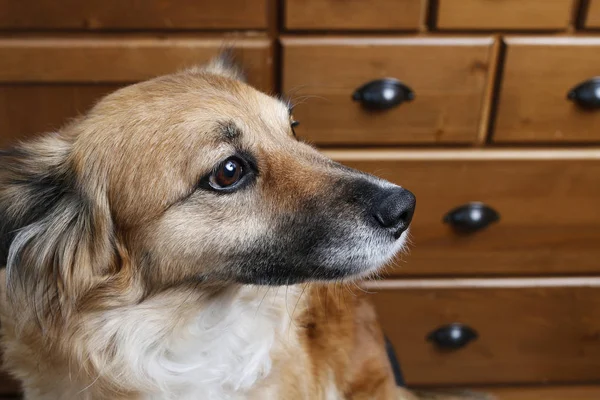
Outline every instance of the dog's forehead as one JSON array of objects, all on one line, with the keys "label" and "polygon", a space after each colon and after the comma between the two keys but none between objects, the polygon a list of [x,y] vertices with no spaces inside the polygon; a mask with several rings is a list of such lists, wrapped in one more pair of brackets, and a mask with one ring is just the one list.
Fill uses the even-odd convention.
[{"label": "dog's forehead", "polygon": [[229,93],[223,93],[222,98],[217,100],[219,116],[220,120],[227,121],[226,125],[231,130],[235,129],[242,139],[255,140],[259,135],[263,140],[272,135],[275,138],[283,136],[284,138],[289,130],[290,116],[290,111],[287,104],[276,98],[269,96],[246,85],[242,84],[237,92]]},{"label": "dog's forehead", "polygon": [[235,143],[247,148],[262,147],[284,146],[295,140],[292,135],[290,123],[290,111],[287,103],[258,91],[250,86],[240,83],[236,90],[230,91],[220,91],[211,95],[209,104],[198,104],[190,108],[187,120],[191,123],[187,127],[196,126],[197,132],[202,132],[202,137],[195,138],[202,144],[207,144],[207,139],[212,143],[218,142]]},{"label": "dog's forehead", "polygon": [[[110,138],[120,137],[122,141],[146,141],[152,135],[154,143],[165,141],[170,142],[176,141],[185,146],[193,146],[210,143],[223,138],[235,128],[243,140],[254,141],[260,139],[264,140],[285,138],[290,134],[289,119],[289,109],[285,102],[265,94],[240,81],[209,74],[183,74],[166,76],[122,89],[102,100],[94,109],[87,120],[85,125],[104,126],[104,132],[111,131]],[[94,141],[98,138],[83,138]]]},{"label": "dog's forehead", "polygon": [[[181,187],[171,192],[186,191],[196,179],[234,151],[239,150],[258,155],[290,153],[299,145],[291,136],[289,111],[286,104],[241,82],[222,77],[201,74],[196,76],[168,76],[122,89],[102,100],[86,117],[73,125],[77,138],[73,152],[73,158],[78,171],[83,176],[89,175],[93,166],[102,166],[116,187]],[[158,184],[159,177],[169,177],[165,182]]]},{"label": "dog's forehead", "polygon": [[226,139],[233,134],[238,134],[241,140],[256,140],[259,135],[261,139],[274,138],[288,136],[289,128],[290,110],[285,102],[259,91],[243,82],[218,76],[205,75],[199,77],[195,76],[187,77],[189,79],[188,90],[172,94],[169,99],[175,106],[169,108],[173,113],[172,119],[181,119],[191,127],[195,126],[198,131],[218,139]]},{"label": "dog's forehead", "polygon": [[289,153],[299,145],[292,136],[288,105],[279,99],[269,96],[242,82],[223,77],[204,74],[187,76],[172,75],[125,88],[102,100],[87,117],[76,126],[79,132],[74,158],[82,160],[79,165],[105,165],[111,171],[147,171],[152,170],[165,176],[173,174],[173,170],[188,170],[187,176],[192,177],[212,166],[225,156],[237,150],[258,154]]}]

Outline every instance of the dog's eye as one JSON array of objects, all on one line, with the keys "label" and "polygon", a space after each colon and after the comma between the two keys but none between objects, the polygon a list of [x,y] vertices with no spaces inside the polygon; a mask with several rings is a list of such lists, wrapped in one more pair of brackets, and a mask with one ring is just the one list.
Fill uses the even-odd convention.
[{"label": "dog's eye", "polygon": [[210,185],[215,189],[221,189],[228,188],[236,184],[242,177],[244,173],[244,168],[242,163],[239,159],[232,157],[226,160],[210,175],[209,180]]},{"label": "dog's eye", "polygon": [[299,126],[300,122],[295,120],[292,120],[291,122],[291,126],[292,132],[294,136],[295,138],[296,136],[295,128],[298,126]]}]

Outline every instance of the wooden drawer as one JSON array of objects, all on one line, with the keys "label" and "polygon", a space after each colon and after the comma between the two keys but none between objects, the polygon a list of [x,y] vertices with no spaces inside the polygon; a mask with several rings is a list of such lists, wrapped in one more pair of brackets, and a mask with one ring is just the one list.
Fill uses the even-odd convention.
[{"label": "wooden drawer", "polygon": [[[206,62],[221,50],[222,39],[152,39],[148,38],[128,39],[6,39],[0,40],[0,149],[17,140],[33,134],[56,129],[69,119],[85,111],[102,96],[124,85]],[[266,39],[240,39],[235,41],[237,57],[247,70],[250,83],[268,92],[272,88],[271,57],[271,43]]]},{"label": "wooden drawer", "polygon": [[497,142],[548,142],[579,143],[600,141],[600,110],[589,109],[579,106],[567,97],[569,92],[579,84],[600,75],[600,38],[590,37],[565,37],[561,38],[543,37],[517,37],[506,39],[507,46],[503,80],[500,93],[497,119],[493,140]]},{"label": "wooden drawer", "polygon": [[595,29],[600,28],[600,0],[589,0],[586,18],[584,22],[584,28],[590,28]]},{"label": "wooden drawer", "polygon": [[171,29],[262,29],[267,27],[267,11],[266,0],[180,0],[176,1],[146,0],[142,1],[128,0],[0,0],[0,29],[59,29],[78,30]]},{"label": "wooden drawer", "polygon": [[335,0],[286,0],[284,6],[285,28],[289,30],[417,30],[423,21],[426,10],[426,0],[347,0],[343,1]]},{"label": "wooden drawer", "polygon": [[505,387],[482,388],[480,391],[494,395],[499,400],[596,400],[600,398],[600,385],[583,385],[579,386],[569,385],[556,386],[545,385],[541,386]]},{"label": "wooden drawer", "polygon": [[[493,61],[493,38],[308,38],[288,37],[283,40],[283,89],[297,105],[293,114],[302,123],[296,132],[303,138],[321,145],[348,145],[422,143],[473,143],[486,128],[484,96],[489,85],[490,71]],[[365,83],[384,78],[394,78],[400,80],[414,92],[415,99],[385,110],[369,110],[353,99],[353,93]]]},{"label": "wooden drawer", "polygon": [[[493,395],[492,399],[499,400],[598,400],[600,397],[600,385],[596,384],[572,385],[554,385],[544,384],[542,385],[501,385],[487,386],[479,388],[475,388],[475,392]],[[433,392],[447,395],[447,390],[433,391]],[[432,392],[430,389],[426,392]]]},{"label": "wooden drawer", "polygon": [[438,0],[437,19],[437,25],[438,29],[473,30],[493,30],[497,29],[504,30],[564,30],[569,26],[574,10],[575,0]]},{"label": "wooden drawer", "polygon": [[[408,385],[470,385],[508,383],[587,382],[600,380],[600,278],[556,278],[407,281],[393,281],[373,282],[367,286],[370,291],[377,292],[373,296],[384,331],[392,342],[399,357]],[[454,329],[452,333],[444,327],[456,323],[461,324],[475,331],[478,337],[471,341],[449,341],[427,339],[431,333],[441,328],[443,333],[454,337],[465,337],[466,329]],[[443,347],[457,343],[458,348]]]},{"label": "wooden drawer", "polygon": [[[583,274],[600,272],[600,157],[600,150],[451,150],[429,151],[326,151],[328,155],[345,164],[380,176],[403,186],[414,192],[418,201],[412,227],[410,252],[395,263],[400,267],[392,270],[393,274],[420,276],[476,275],[480,276],[556,274]],[[483,229],[469,233],[459,233],[442,220],[451,210],[471,202],[482,202],[499,213],[500,219]]]}]

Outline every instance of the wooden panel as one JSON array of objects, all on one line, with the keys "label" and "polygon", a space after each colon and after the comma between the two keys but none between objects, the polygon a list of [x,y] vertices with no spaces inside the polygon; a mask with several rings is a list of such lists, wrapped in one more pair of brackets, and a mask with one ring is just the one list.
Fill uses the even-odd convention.
[{"label": "wooden panel", "polygon": [[486,388],[481,390],[496,396],[498,400],[595,400],[600,399],[600,386],[593,386],[564,386],[522,387],[492,388]]},{"label": "wooden panel", "polygon": [[[600,278],[500,280],[483,288],[479,287],[482,280],[468,281],[417,281],[372,283],[368,289],[377,292],[373,296],[385,332],[392,342],[401,360],[408,385],[472,385],[502,383],[579,382],[600,380]],[[478,333],[478,338],[457,350],[442,350],[425,338],[433,331],[450,323],[460,323],[469,326]]]},{"label": "wooden panel", "polygon": [[[600,211],[600,150],[555,150],[541,151],[516,149],[512,150],[416,151],[326,151],[327,155],[345,164],[380,176],[407,188],[415,193],[417,200],[416,212],[411,229],[411,247],[408,255],[401,256],[394,265],[401,267],[391,270],[393,274],[416,275],[488,275],[579,274],[600,272]],[[473,201],[483,202],[500,213],[500,220],[483,230],[470,234],[455,233],[442,219],[451,209]]]},{"label": "wooden panel", "polygon": [[[202,64],[218,53],[222,44],[221,40],[177,39],[154,40],[150,39],[31,39],[0,39],[0,149],[18,140],[39,133],[57,129],[68,120],[84,112],[102,96],[124,85],[181,69],[196,64]],[[265,39],[245,39],[236,42],[236,55],[247,71],[250,83],[264,90],[272,90],[272,59],[270,42]]]},{"label": "wooden panel", "polygon": [[[204,63],[219,53],[227,39],[220,38],[211,39],[171,38],[137,38],[133,39],[115,38],[67,39],[0,39],[0,82],[134,82],[177,71],[187,67]],[[247,71],[250,83],[264,90],[272,89],[271,75],[271,45],[269,39],[256,39],[237,39],[230,43],[236,48],[236,57]]]},{"label": "wooden panel", "polygon": [[[600,398],[600,386],[596,385],[571,385],[567,386],[541,385],[528,386],[484,387],[468,390],[471,392],[480,393],[491,396],[490,400],[596,400]],[[464,389],[446,390],[430,390],[418,391],[424,398],[432,400],[430,394],[435,394],[444,399],[453,394],[464,391]],[[458,396],[447,400],[460,400],[465,396]],[[481,400],[488,399],[482,396]]]},{"label": "wooden panel", "polygon": [[344,1],[334,0],[285,0],[284,10],[285,27],[290,30],[314,29],[319,30],[418,30],[426,8],[426,0],[348,0]]},{"label": "wooden panel", "polygon": [[600,28],[600,0],[589,0],[589,2],[586,19],[585,18],[584,26],[587,28],[591,28],[595,29]]},{"label": "wooden panel", "polygon": [[[476,140],[482,113],[493,42],[492,38],[286,38],[283,42],[283,90],[297,104],[293,113],[302,124],[296,132],[306,140],[325,145],[390,144],[413,143],[469,143]],[[367,110],[351,99],[353,92],[365,83],[387,77],[399,79],[415,92],[415,99],[388,110],[376,112]]]},{"label": "wooden panel", "polygon": [[437,28],[442,29],[461,29],[492,30],[496,29],[513,30],[521,29],[526,30],[559,30],[567,28],[571,19],[575,0],[438,0],[438,11]]},{"label": "wooden panel", "polygon": [[600,132],[597,128],[600,123],[600,112],[581,108],[567,98],[568,92],[579,83],[600,75],[600,38],[585,37],[577,38],[552,38],[534,37],[530,38],[506,38],[507,46],[506,62],[500,95],[496,126],[493,140],[497,142],[600,142]]},{"label": "wooden panel", "polygon": [[27,84],[23,85],[0,85],[0,148],[4,148],[17,141],[22,140],[37,134],[57,130],[70,119],[86,112],[98,99],[120,87],[120,85],[102,84]]},{"label": "wooden panel", "polygon": [[218,1],[204,0],[84,0],[0,0],[0,29],[63,29],[78,30],[125,29],[194,29],[267,28],[267,18],[266,0],[222,0]]}]

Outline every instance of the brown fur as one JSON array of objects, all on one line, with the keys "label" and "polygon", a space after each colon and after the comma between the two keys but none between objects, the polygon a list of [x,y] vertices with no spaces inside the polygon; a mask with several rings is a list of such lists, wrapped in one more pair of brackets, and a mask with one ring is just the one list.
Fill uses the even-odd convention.
[{"label": "brown fur", "polygon": [[[129,86],[104,98],[87,114],[56,132],[16,148],[0,157],[0,262],[8,266],[2,273],[0,306],[6,366],[22,382],[28,399],[80,398],[101,399],[147,399],[146,387],[128,367],[115,361],[126,348],[125,341],[137,339],[133,323],[130,335],[121,336],[118,325],[111,335],[101,333],[112,324],[128,324],[126,316],[156,329],[154,337],[169,338],[222,298],[258,300],[256,296],[245,294],[243,283],[293,284],[302,282],[338,280],[372,273],[374,268],[356,264],[354,270],[301,269],[304,260],[295,253],[284,253],[288,247],[319,246],[323,240],[362,241],[362,237],[351,237],[363,224],[357,205],[343,199],[357,197],[363,186],[383,184],[331,162],[308,145],[294,141],[286,105],[242,83],[240,72],[219,59],[207,66]],[[275,370],[247,392],[247,398],[268,398],[268,393],[285,393],[287,398],[327,398],[329,392],[346,399],[412,399],[411,394],[395,388],[374,311],[361,294],[350,295],[343,287],[311,283],[292,286],[289,299],[267,290],[264,295],[276,315],[290,315],[289,328],[275,340],[270,354]],[[203,178],[223,159],[238,149],[252,152],[259,169],[249,189],[230,196],[199,189]],[[302,234],[316,235],[312,243],[295,243]],[[290,260],[290,271],[277,264],[280,259]],[[244,264],[249,256],[257,266]],[[321,223],[323,232],[313,232]],[[295,311],[289,313],[290,300]]]}]

